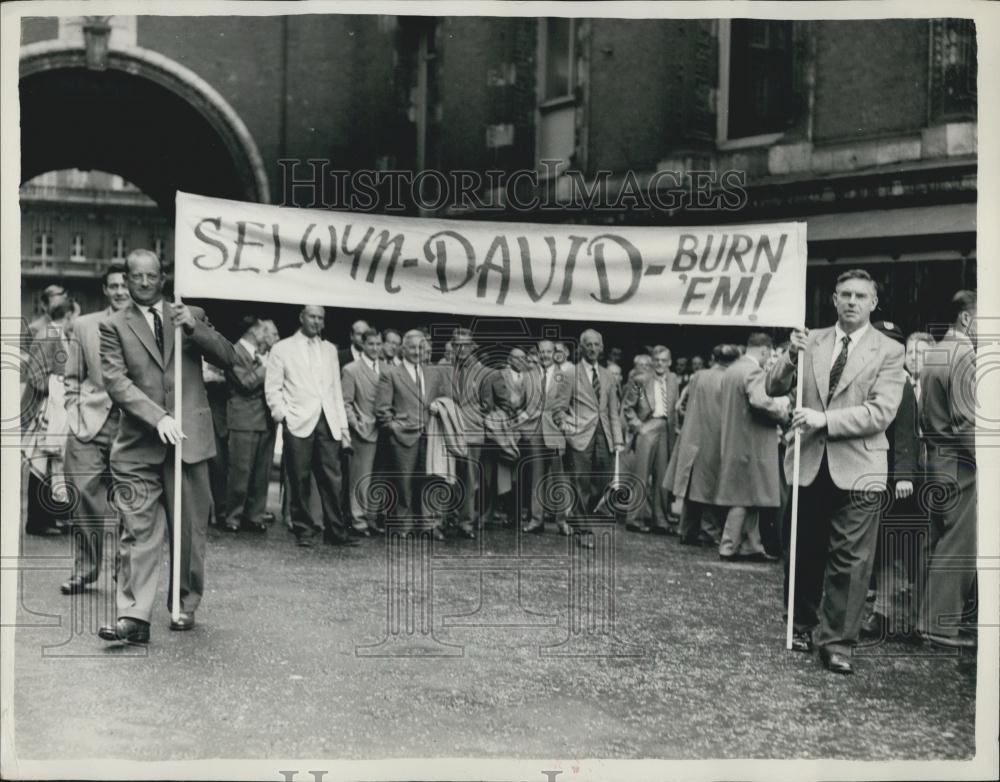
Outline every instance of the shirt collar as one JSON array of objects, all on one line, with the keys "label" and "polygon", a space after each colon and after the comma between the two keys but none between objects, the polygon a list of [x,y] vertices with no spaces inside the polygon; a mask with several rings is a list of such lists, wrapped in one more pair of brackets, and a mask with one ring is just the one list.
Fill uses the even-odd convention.
[{"label": "shirt collar", "polygon": [[848,335],[843,330],[838,322],[835,326],[835,336],[838,344],[842,342],[844,336],[850,336],[850,345],[857,345],[860,340],[870,326],[870,322],[867,323],[853,332],[852,334]]},{"label": "shirt collar", "polygon": [[162,318],[163,312],[163,301],[162,296],[157,302],[151,305],[147,304],[140,305],[143,310],[148,313],[150,309],[155,310]]},{"label": "shirt collar", "polygon": [[419,365],[411,363],[409,360],[404,358],[403,360],[403,364],[413,375],[418,371]]},{"label": "shirt collar", "polygon": [[240,338],[239,342],[249,354],[252,359],[256,356],[257,350],[256,346],[251,342],[244,338]]},{"label": "shirt collar", "polygon": [[350,348],[354,360],[360,360],[364,355],[363,351],[359,350],[352,344]]},{"label": "shirt collar", "polygon": [[308,342],[317,344],[322,341],[322,337],[320,335],[316,335],[312,337],[308,337],[300,328],[296,333],[302,339]]}]

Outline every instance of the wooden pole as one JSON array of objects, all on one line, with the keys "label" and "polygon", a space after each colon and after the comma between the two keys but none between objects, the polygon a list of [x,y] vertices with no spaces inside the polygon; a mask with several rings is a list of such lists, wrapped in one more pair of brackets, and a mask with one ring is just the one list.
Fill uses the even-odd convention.
[{"label": "wooden pole", "polygon": [[[797,552],[797,530],[799,499],[800,456],[801,444],[801,431],[797,428],[794,435],[793,454],[792,497],[791,502],[791,521],[787,609],[786,649],[791,650],[793,637],[795,581]],[[804,351],[799,349],[797,356],[796,408],[802,407]]]},{"label": "wooden pole", "polygon": [[[181,547],[182,543],[182,477],[183,471],[182,440],[174,446],[174,466],[172,543],[171,616],[174,622],[179,621],[180,609]],[[183,334],[182,327],[178,324],[175,328],[173,361],[174,383],[174,405],[173,416],[179,429],[183,432],[182,419],[182,362]],[[175,297],[175,303],[181,304],[180,297]]]}]

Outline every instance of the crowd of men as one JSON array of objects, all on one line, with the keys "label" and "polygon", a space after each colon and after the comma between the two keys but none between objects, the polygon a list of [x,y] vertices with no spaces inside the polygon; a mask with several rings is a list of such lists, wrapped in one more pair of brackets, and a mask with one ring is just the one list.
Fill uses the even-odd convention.
[{"label": "crowd of men", "polygon": [[[490,527],[538,534],[550,529],[592,548],[591,523],[615,520],[631,533],[676,537],[681,545],[712,547],[723,562],[785,560],[787,585],[792,437],[802,436],[793,649],[818,653],[827,670],[852,673],[851,648],[863,637],[882,639],[916,629],[923,640],[950,646],[975,645],[961,619],[974,590],[974,568],[935,567],[935,562],[975,557],[974,351],[975,293],[956,293],[952,325],[941,340],[869,319],[878,302],[875,282],[861,269],[842,274],[832,295],[839,319],[832,328],[793,330],[790,340],[776,349],[769,334],[753,331],[742,344],[717,344],[709,358],[676,359],[665,345],[649,346],[623,375],[621,350],[605,348],[600,332],[585,328],[576,342],[549,340],[479,345],[468,328],[453,329],[441,359],[432,362],[433,335],[422,329],[379,331],[360,319],[343,349],[324,339],[325,308],[304,305],[295,332],[282,338],[272,321],[248,315],[234,344],[218,333],[199,308],[164,302],[161,261],[150,251],[136,250],[102,277],[107,309],[75,317],[67,296],[50,298],[46,322],[33,330],[26,394],[25,453],[37,479],[54,492],[57,455],[72,502],[66,524],[118,518],[120,529],[117,574],[118,621],[99,633],[110,642],[147,643],[163,543],[174,516],[174,447],[182,447],[182,552],[179,614],[170,629],[190,630],[203,591],[206,528],[264,533],[279,516],[300,546],[352,546],[387,531],[469,540]],[[103,535],[83,535],[65,594],[81,594],[98,576]],[[884,532],[893,525],[932,545],[915,558]],[[174,419],[173,353],[182,350],[181,421]],[[281,510],[267,511],[279,434]],[[52,522],[35,507],[26,531],[48,535]],[[65,425],[65,449],[55,454],[50,435]],[[794,405],[798,368],[803,370],[801,407]],[[63,424],[52,404],[62,393]]]}]

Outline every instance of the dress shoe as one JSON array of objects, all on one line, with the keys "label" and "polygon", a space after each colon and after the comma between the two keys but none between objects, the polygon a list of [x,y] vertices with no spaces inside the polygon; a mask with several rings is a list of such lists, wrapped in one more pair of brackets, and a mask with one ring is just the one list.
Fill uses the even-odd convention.
[{"label": "dress shoe", "polygon": [[951,636],[923,632],[921,635],[925,642],[937,646],[949,648],[970,649],[976,648],[977,643],[975,638],[968,636],[957,635]]},{"label": "dress shoe", "polygon": [[144,621],[128,617],[120,617],[113,626],[104,626],[99,629],[98,635],[102,640],[130,644],[145,644],[149,642],[149,623]]},{"label": "dress shoe", "polygon": [[371,522],[368,527],[371,533],[378,535],[385,535],[386,531],[385,527],[381,523],[375,522]]},{"label": "dress shoe", "polygon": [[87,582],[80,576],[74,576],[60,586],[61,594],[68,595],[80,594],[86,591]]},{"label": "dress shoe", "polygon": [[842,653],[834,651],[825,646],[820,646],[820,658],[824,666],[830,671],[834,673],[847,675],[853,673],[853,667],[849,657]]},{"label": "dress shoe", "polygon": [[557,529],[559,533],[564,536],[572,536],[572,531],[567,522],[562,521],[557,523]]},{"label": "dress shoe", "polygon": [[736,562],[738,559],[738,555],[734,554],[725,554],[719,553],[718,557],[720,561],[729,562]]},{"label": "dress shoe", "polygon": [[530,534],[541,534],[544,530],[544,523],[541,521],[533,521],[522,528],[522,532]]},{"label": "dress shoe", "polygon": [[371,537],[371,533],[369,531],[367,527],[353,527],[349,530],[349,534],[357,538],[366,538]]},{"label": "dress shoe", "polygon": [[793,651],[805,653],[811,653],[814,647],[811,635],[812,634],[807,631],[793,633],[791,649]]},{"label": "dress shoe", "polygon": [[641,524],[634,523],[626,524],[626,529],[629,531],[643,534],[647,534],[651,531],[649,527]]},{"label": "dress shoe", "polygon": [[265,524],[270,525],[274,523],[276,519],[275,514],[271,512],[265,512],[262,516],[262,520]]},{"label": "dress shoe", "polygon": [[594,549],[595,546],[594,541],[594,535],[589,532],[585,532],[576,537],[581,548],[590,549]]},{"label": "dress shoe", "polygon": [[768,563],[777,561],[779,558],[762,551],[739,556],[738,558],[742,561],[760,563]]},{"label": "dress shoe", "polygon": [[860,630],[860,637],[867,640],[880,639],[884,637],[886,625],[886,618],[880,613],[874,612],[863,621]]},{"label": "dress shoe", "polygon": [[192,629],[195,625],[195,615],[193,611],[189,612],[179,612],[178,618],[176,620],[172,619],[169,626],[171,631],[184,631]]},{"label": "dress shoe", "polygon": [[653,525],[648,528],[648,532],[654,535],[659,536],[669,536],[671,533],[668,527],[659,525]]},{"label": "dress shoe", "polygon": [[457,537],[471,540],[476,538],[476,534],[471,528],[467,527],[459,527],[456,531]]},{"label": "dress shoe", "polygon": [[328,534],[330,533],[324,535],[324,541],[327,545],[349,547],[356,547],[360,545],[359,541],[351,536],[338,533],[334,534]]},{"label": "dress shoe", "polygon": [[240,529],[240,524],[236,522],[226,522],[223,528],[225,532],[234,533],[238,533]]},{"label": "dress shoe", "polygon": [[265,522],[261,521],[243,521],[242,529],[255,534],[262,534],[267,532],[267,526]]},{"label": "dress shoe", "polygon": [[446,539],[444,533],[440,529],[435,527],[431,529],[430,533],[432,538],[437,541],[445,541]]},{"label": "dress shoe", "polygon": [[309,548],[313,547],[313,542],[311,536],[303,535],[296,535],[296,544],[298,547]]},{"label": "dress shoe", "polygon": [[58,527],[54,525],[49,525],[51,526],[36,528],[30,528],[25,530],[27,534],[35,536],[48,537],[60,536],[62,534],[62,530]]}]

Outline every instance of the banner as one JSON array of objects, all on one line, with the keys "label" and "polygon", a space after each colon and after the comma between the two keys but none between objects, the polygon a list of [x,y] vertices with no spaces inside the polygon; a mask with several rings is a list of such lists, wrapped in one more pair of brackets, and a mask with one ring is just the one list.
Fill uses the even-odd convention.
[{"label": "banner", "polygon": [[334,306],[348,308],[417,311],[572,320],[715,325],[794,327],[805,323],[806,223],[781,223],[702,227],[646,227],[562,225],[411,218],[372,214],[286,208],[177,193],[174,284],[180,296]]}]

